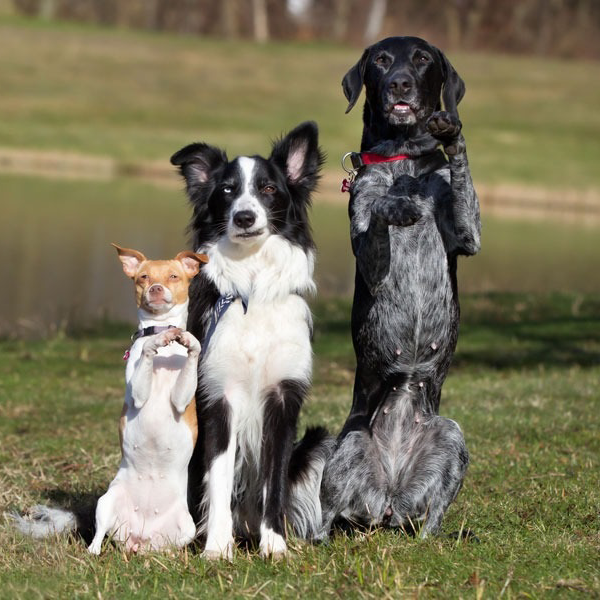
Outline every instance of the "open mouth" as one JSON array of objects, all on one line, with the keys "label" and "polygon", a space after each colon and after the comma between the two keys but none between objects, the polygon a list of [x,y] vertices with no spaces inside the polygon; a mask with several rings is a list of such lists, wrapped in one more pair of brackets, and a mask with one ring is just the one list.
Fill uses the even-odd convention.
[{"label": "open mouth", "polygon": [[392,107],[392,111],[391,109],[392,114],[399,115],[407,115],[412,113],[413,112],[411,107],[407,104],[402,102],[398,103],[395,103]]}]

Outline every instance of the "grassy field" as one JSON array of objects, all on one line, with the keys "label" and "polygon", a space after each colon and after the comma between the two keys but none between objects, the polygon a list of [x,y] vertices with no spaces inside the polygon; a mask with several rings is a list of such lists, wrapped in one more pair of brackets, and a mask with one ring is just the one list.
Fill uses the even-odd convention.
[{"label": "grassy field", "polygon": [[[0,147],[70,152],[114,157],[126,163],[150,159],[167,163],[170,154],[192,140],[202,140],[226,147],[231,154],[265,152],[271,139],[305,119],[315,119],[320,125],[323,145],[329,156],[328,168],[339,172],[339,159],[346,151],[358,149],[361,107],[344,116],[346,105],[340,86],[342,75],[360,58],[361,49],[323,44],[291,44],[275,43],[259,46],[248,42],[216,40],[23,20],[0,16]],[[483,54],[451,53],[451,60],[467,83],[467,94],[460,107],[474,178],[481,183],[513,183],[563,189],[600,188],[600,112],[600,64],[587,62],[557,61]]]},{"label": "grassy field", "polygon": [[[465,294],[461,335],[454,366],[443,390],[442,413],[460,422],[473,460],[462,492],[447,514],[445,533],[472,528],[479,541],[442,537],[421,541],[388,530],[337,535],[326,548],[290,540],[290,559],[274,565],[240,549],[232,564],[203,562],[194,548],[169,555],[128,556],[111,547],[99,558],[88,557],[82,538],[60,538],[39,542],[22,538],[0,521],[0,598],[115,598],[280,597],[573,598],[600,597],[600,410],[600,298],[567,292],[559,294]],[[271,139],[306,118],[319,122],[329,175],[340,176],[339,157],[359,144],[361,109],[346,115],[340,77],[359,57],[361,49],[322,44],[253,44],[32,21],[0,15],[0,151],[10,154],[20,149],[113,158],[122,166],[150,160],[167,165],[170,154],[192,140],[204,140],[227,148],[230,154],[268,152]],[[123,355],[132,327],[99,322],[93,329],[66,335],[59,318],[55,334],[33,341],[0,339],[0,511],[48,502],[64,506],[90,506],[111,480],[119,462],[117,423],[123,396]],[[180,189],[165,190],[123,178],[99,182],[105,175],[92,173],[90,182],[49,181],[39,177],[3,176],[0,182],[0,251],[7,265],[1,273],[7,305],[52,304],[71,281],[92,280],[80,302],[100,297],[111,272],[119,287],[123,280],[108,242],[136,245],[153,255],[179,250],[188,212]],[[475,182],[571,190],[600,189],[600,64],[456,53],[449,56],[469,88],[460,106]],[[460,265],[462,290],[569,288],[597,274],[596,230],[567,225],[494,221],[484,216],[484,248],[481,255]],[[348,301],[322,298],[316,307],[314,388],[302,414],[301,431],[307,424],[323,424],[338,432],[349,408],[353,373]],[[316,199],[315,226],[323,271],[348,262],[347,216],[342,205],[322,205],[321,193]],[[127,219],[150,211],[134,228]]]},{"label": "grassy field", "polygon": [[[445,388],[441,413],[457,419],[465,431],[472,461],[463,490],[446,516],[445,533],[468,527],[475,531],[479,541],[463,541],[444,536],[422,541],[384,530],[336,536],[328,547],[314,547],[292,539],[290,559],[283,563],[264,562],[255,554],[239,550],[233,563],[204,563],[193,549],[170,555],[127,556],[115,548],[107,548],[100,558],[89,557],[81,538],[33,542],[0,527],[0,596],[8,598],[99,598],[292,597],[380,598],[385,597],[463,598],[580,598],[600,595],[599,558],[600,453],[598,395],[600,338],[599,299],[565,294],[544,296],[508,295],[467,296],[463,300],[463,324],[455,363]],[[90,505],[114,475],[119,459],[117,424],[122,395],[122,356],[130,328],[108,325],[75,337],[60,336],[39,342],[0,341],[0,509],[24,508],[40,501],[67,506]],[[322,423],[338,431],[349,407],[353,362],[348,330],[348,304],[340,300],[316,305],[315,383],[310,402],[305,406],[301,424]]]}]

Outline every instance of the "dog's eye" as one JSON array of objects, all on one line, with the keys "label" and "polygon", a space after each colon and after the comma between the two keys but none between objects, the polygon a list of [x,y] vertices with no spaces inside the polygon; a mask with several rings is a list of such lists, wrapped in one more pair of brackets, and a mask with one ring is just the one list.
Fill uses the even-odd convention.
[{"label": "dog's eye", "polygon": [[221,189],[224,194],[230,194],[233,192],[233,188],[230,186],[226,185],[221,188]]},{"label": "dog's eye", "polygon": [[170,276],[169,276],[171,280],[175,280],[179,279],[178,275],[174,274],[170,274]]},{"label": "dog's eye", "polygon": [[140,280],[144,281],[148,280],[149,276],[146,274],[141,274],[139,277]]},{"label": "dog's eye", "polygon": [[416,57],[416,62],[418,62],[420,64],[424,64],[429,63],[431,59],[430,58],[428,55],[424,54],[418,54]]},{"label": "dog's eye", "polygon": [[375,63],[379,66],[383,67],[388,65],[390,61],[389,57],[385,54],[380,54],[382,55],[378,55],[375,59]]},{"label": "dog's eye", "polygon": [[275,186],[271,185],[267,185],[263,187],[262,192],[262,193],[267,194],[274,194],[277,190]]}]

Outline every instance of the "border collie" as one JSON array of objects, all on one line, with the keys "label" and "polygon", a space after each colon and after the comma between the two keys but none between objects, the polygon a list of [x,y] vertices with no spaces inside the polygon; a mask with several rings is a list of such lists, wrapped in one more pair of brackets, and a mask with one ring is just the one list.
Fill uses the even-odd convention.
[{"label": "border collie", "polygon": [[[319,148],[317,124],[307,121],[273,144],[271,157],[241,156],[229,161],[224,151],[203,143],[190,144],[173,155],[171,162],[179,167],[194,211],[190,227],[194,249],[207,255],[210,261],[191,285],[188,328],[202,343],[197,400],[200,436],[190,475],[192,495],[194,478],[201,491],[200,516],[206,540],[204,554],[206,558],[232,558],[235,536],[259,538],[260,555],[278,557],[286,554],[285,527],[286,518],[300,532],[310,523],[320,522],[319,487],[324,461],[325,433],[315,430],[302,441],[292,457],[297,419],[311,380],[312,364],[311,338],[312,319],[305,297],[315,291],[313,276],[315,249],[308,218],[311,192],[315,189],[324,157]],[[303,495],[300,490],[310,480]]]}]

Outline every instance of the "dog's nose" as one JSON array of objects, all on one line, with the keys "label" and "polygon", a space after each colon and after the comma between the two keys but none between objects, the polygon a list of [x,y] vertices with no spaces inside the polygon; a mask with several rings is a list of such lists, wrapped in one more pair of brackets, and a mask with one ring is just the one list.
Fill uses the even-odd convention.
[{"label": "dog's nose", "polygon": [[154,284],[149,288],[148,293],[151,294],[159,294],[163,293],[164,289],[162,285],[158,284]]},{"label": "dog's nose", "polygon": [[390,91],[403,93],[404,94],[408,92],[412,89],[414,83],[411,77],[407,74],[400,74],[390,81],[389,86]]},{"label": "dog's nose", "polygon": [[236,226],[243,229],[247,229],[255,223],[256,219],[256,215],[252,211],[248,210],[237,211],[233,217],[233,221]]}]

